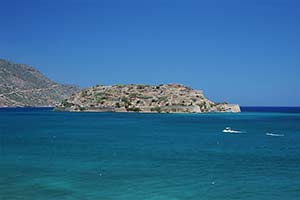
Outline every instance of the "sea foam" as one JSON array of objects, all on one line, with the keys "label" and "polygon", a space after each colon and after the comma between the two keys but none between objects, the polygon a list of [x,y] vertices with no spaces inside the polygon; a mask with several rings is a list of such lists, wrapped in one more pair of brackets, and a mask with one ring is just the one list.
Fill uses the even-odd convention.
[{"label": "sea foam", "polygon": [[285,134],[281,134],[271,133],[269,132],[265,134],[268,136],[279,137],[283,137],[284,135]]}]

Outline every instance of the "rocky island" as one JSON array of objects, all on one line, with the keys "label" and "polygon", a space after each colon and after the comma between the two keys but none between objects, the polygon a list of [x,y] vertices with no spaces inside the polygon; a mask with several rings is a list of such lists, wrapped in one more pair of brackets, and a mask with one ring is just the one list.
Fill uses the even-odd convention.
[{"label": "rocky island", "polygon": [[238,104],[216,103],[211,101],[204,97],[202,91],[193,89],[189,87],[179,84],[144,85],[140,84],[129,84],[127,85],[114,85],[110,86],[98,85],[81,91],[64,100],[56,106],[56,110],[65,111],[75,111],[98,112],[145,112],[168,113],[192,113],[215,112],[240,112],[240,108]]}]

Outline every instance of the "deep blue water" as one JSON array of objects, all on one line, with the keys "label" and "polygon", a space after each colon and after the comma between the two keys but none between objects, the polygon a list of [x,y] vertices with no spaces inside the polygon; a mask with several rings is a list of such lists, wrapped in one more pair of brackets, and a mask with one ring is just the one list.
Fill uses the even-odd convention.
[{"label": "deep blue water", "polygon": [[300,107],[270,107],[272,106],[266,107],[262,106],[258,107],[250,106],[243,106],[242,108],[241,106],[241,111],[244,112],[271,112],[288,113],[300,113]]},{"label": "deep blue water", "polygon": [[[106,113],[74,113],[54,112],[48,109],[0,109],[0,200],[24,199],[29,200],[69,199],[92,200],[109,200],[122,199],[139,200],[143,199],[160,200],[196,200],[200,199],[209,200],[230,200],[234,199],[253,200],[295,200],[300,199],[300,113],[276,112],[245,112],[237,114],[164,114]],[[228,126],[245,132],[238,134],[226,134],[221,131]],[[281,137],[266,135],[267,132],[285,135]]]}]

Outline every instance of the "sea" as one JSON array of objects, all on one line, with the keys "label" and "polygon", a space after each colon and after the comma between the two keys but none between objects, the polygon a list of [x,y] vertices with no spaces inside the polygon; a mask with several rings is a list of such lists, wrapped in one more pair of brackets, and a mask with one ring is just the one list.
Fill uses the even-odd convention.
[{"label": "sea", "polygon": [[[300,108],[286,107],[242,107],[242,113],[177,114],[109,113],[81,113],[56,112],[49,108],[6,108],[0,109],[0,200],[188,200],[300,200]],[[226,127],[230,127],[231,132],[222,132]]]}]

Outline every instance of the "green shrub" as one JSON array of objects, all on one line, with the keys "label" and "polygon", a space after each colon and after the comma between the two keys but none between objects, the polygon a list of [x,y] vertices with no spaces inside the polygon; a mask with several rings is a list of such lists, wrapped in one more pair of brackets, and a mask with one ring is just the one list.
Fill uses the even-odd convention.
[{"label": "green shrub", "polygon": [[138,93],[130,93],[129,96],[130,98],[134,98],[138,97]]},{"label": "green shrub", "polygon": [[129,103],[129,99],[126,97],[122,97],[121,100],[123,102],[126,104],[127,103]]},{"label": "green shrub", "polygon": [[153,112],[156,112],[161,113],[161,111],[162,111],[160,107],[156,106],[156,107],[149,109]]},{"label": "green shrub", "polygon": [[62,101],[62,105],[65,107],[70,107],[74,105],[74,104],[67,101],[67,99],[66,99]]},{"label": "green shrub", "polygon": [[81,111],[85,111],[87,109],[83,107],[79,107],[80,112]]},{"label": "green shrub", "polygon": [[160,102],[165,102],[169,99],[168,98],[167,96],[161,96],[163,97],[159,97],[158,100]]},{"label": "green shrub", "polygon": [[99,92],[95,94],[96,97],[100,97],[105,96],[107,95],[103,92]]},{"label": "green shrub", "polygon": [[142,99],[151,99],[153,97],[149,96],[140,95],[139,98]]},{"label": "green shrub", "polygon": [[85,90],[81,92],[81,97],[86,97],[88,94],[88,92],[89,91]]},{"label": "green shrub", "polygon": [[106,97],[102,97],[104,96],[100,97],[96,97],[96,102],[99,103],[100,103],[106,99]]},{"label": "green shrub", "polygon": [[125,109],[128,111],[139,112],[142,110],[140,108],[136,107],[129,107]]},{"label": "green shrub", "polygon": [[205,107],[206,109],[206,102],[202,102],[198,105],[202,108],[204,108]]}]

